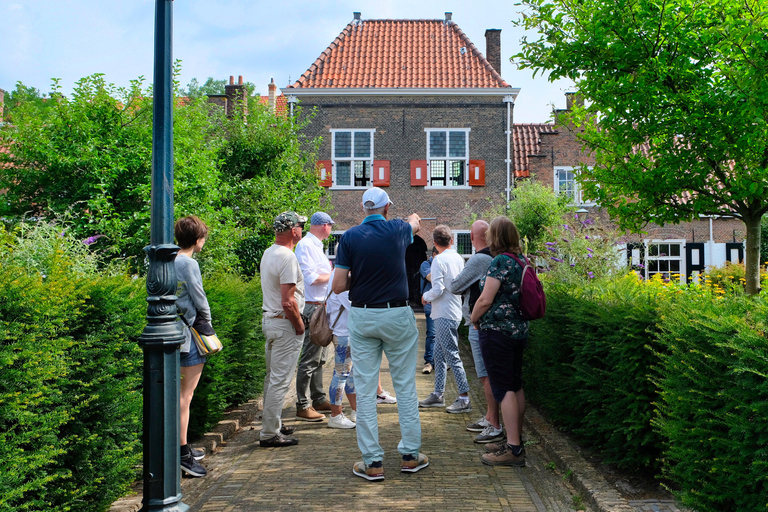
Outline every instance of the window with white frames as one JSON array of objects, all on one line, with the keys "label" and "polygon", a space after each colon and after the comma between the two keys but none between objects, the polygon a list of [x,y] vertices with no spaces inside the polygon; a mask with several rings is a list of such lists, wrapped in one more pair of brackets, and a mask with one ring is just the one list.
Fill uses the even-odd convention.
[{"label": "window with white frames", "polygon": [[683,255],[684,240],[666,240],[662,241],[651,241],[647,242],[646,251],[646,276],[649,280],[656,274],[660,274],[662,278],[682,282],[685,278]]},{"label": "window with white frames", "polygon": [[425,129],[427,136],[427,165],[429,176],[429,187],[462,187],[467,186],[467,171],[469,163],[469,129]]},{"label": "window with white frames", "polygon": [[470,231],[460,231],[454,230],[453,233],[454,244],[452,248],[456,250],[458,254],[466,259],[470,257],[474,253],[474,249],[471,242]]},{"label": "window with white frames", "polygon": [[584,200],[580,184],[575,180],[580,171],[576,168],[570,167],[556,167],[554,170],[554,182],[555,192],[562,195],[565,195],[570,198],[569,205],[584,205],[588,206],[597,204],[593,201]]},{"label": "window with white frames", "polygon": [[331,130],[333,151],[332,155],[334,172],[332,184],[336,187],[355,188],[368,188],[371,184],[371,175],[373,164],[373,139],[374,129],[366,130],[339,130]]}]

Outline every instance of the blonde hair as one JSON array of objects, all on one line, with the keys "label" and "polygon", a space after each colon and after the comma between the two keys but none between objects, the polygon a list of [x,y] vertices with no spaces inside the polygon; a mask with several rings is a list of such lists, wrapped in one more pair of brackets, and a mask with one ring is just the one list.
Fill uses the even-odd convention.
[{"label": "blonde hair", "polygon": [[492,255],[496,256],[505,252],[517,254],[521,253],[519,233],[514,223],[508,218],[504,216],[499,216],[492,220],[487,232],[486,237]]}]

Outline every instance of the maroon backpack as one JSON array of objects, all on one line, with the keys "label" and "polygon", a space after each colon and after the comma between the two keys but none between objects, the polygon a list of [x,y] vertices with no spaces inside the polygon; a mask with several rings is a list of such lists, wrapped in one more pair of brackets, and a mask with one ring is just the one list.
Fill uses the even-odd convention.
[{"label": "maroon backpack", "polygon": [[520,285],[520,309],[521,317],[525,320],[533,320],[542,318],[545,314],[546,308],[546,300],[542,284],[537,275],[535,267],[524,257],[525,263],[512,253],[502,253],[505,255],[514,259],[523,268],[522,277]]}]

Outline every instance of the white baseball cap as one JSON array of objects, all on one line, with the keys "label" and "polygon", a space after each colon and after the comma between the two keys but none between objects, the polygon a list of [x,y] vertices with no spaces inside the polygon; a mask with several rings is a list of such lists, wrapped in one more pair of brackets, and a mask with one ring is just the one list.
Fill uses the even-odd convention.
[{"label": "white baseball cap", "polygon": [[363,207],[367,209],[377,209],[385,206],[388,204],[392,204],[387,193],[382,188],[374,187],[365,191],[363,195],[362,202]]}]

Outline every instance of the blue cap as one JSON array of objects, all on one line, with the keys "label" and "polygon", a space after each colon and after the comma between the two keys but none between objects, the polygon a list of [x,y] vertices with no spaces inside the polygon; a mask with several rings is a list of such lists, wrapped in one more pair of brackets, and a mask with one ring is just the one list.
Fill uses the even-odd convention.
[{"label": "blue cap", "polygon": [[316,212],[311,216],[310,223],[311,225],[315,225],[336,224],[332,219],[327,213],[323,212]]}]

